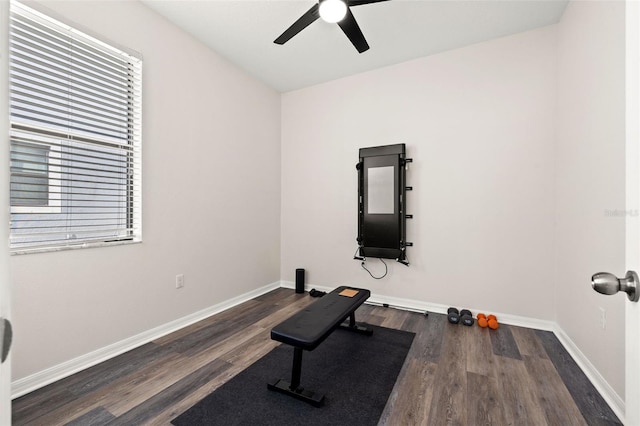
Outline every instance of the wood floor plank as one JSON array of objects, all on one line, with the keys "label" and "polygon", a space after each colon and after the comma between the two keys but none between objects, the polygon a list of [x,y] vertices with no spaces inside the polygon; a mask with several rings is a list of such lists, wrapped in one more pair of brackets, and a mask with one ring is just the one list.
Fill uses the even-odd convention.
[{"label": "wood floor plank", "polygon": [[175,354],[161,364],[150,366],[138,372],[130,378],[129,383],[124,383],[117,387],[117,391],[108,392],[106,396],[101,400],[101,404],[116,416],[120,416],[151,398],[161,390],[165,389],[180,381],[192,368],[187,369],[187,372],[179,367],[184,364],[192,365],[189,360],[180,354]]},{"label": "wood floor plank", "polygon": [[264,294],[251,299],[258,302],[267,303],[279,303],[283,299],[288,298],[292,294],[291,290],[286,288],[280,287]]},{"label": "wood floor plank", "polygon": [[379,426],[414,425],[427,425],[427,421],[433,396],[434,383],[438,366],[434,363],[420,361],[415,359],[408,359],[400,374],[379,421]]},{"label": "wood floor plank", "polygon": [[241,363],[231,364],[227,363],[228,366],[206,384],[196,389],[192,389],[188,396],[181,400],[173,401],[162,411],[143,423],[150,425],[168,425],[172,419],[178,416],[224,384],[248,367],[249,366]]},{"label": "wood floor plank", "polygon": [[[214,345],[234,335],[240,330],[268,317],[289,304],[285,302],[285,305],[260,303],[256,305],[246,305],[246,309],[242,310],[242,314],[231,318],[226,315],[221,320],[206,327],[193,332],[164,346],[176,351],[190,356],[196,354],[204,349],[208,346]],[[303,296],[295,294],[286,298],[289,301],[294,302],[300,298],[304,301],[309,300]]]},{"label": "wood floor plank", "polygon": [[58,407],[67,403],[75,398],[75,395],[62,386],[58,382],[37,390],[12,401],[12,421],[15,426],[35,424],[37,420],[42,418],[48,414],[52,409],[52,407]]},{"label": "wood floor plank", "polygon": [[[243,330],[243,332],[238,335],[233,336],[190,357],[181,362],[178,367],[172,366],[178,373],[178,375],[186,376],[192,373],[217,359],[221,359],[227,354],[258,336],[264,336],[268,332],[257,324]],[[150,387],[157,392],[164,388],[156,386]],[[106,406],[114,412],[119,409],[115,405],[114,407]]]},{"label": "wood floor plank", "polygon": [[154,340],[154,343],[164,346],[173,341],[187,337],[192,333],[196,332],[201,329],[205,328],[222,321],[226,319],[231,319],[235,316],[240,316],[251,307],[259,305],[261,303],[253,299],[206,318],[202,320]]},{"label": "wood floor plank", "polygon": [[445,314],[431,314],[427,317],[421,317],[425,319],[418,322],[415,316],[409,318],[408,322],[416,322],[421,326],[407,330],[416,333],[416,337],[413,343],[408,356],[409,358],[423,360],[427,362],[432,362],[436,363],[440,360],[442,349],[443,340],[445,333],[445,328],[448,324]]},{"label": "wood floor plank", "polygon": [[125,365],[115,358],[109,360],[81,372],[76,377],[72,376],[65,384],[66,388],[76,395],[80,395],[85,394],[108,384],[121,378],[137,370],[142,366],[146,365],[156,359],[161,358],[170,352],[168,349],[160,347],[151,342],[127,352],[127,357],[128,361]]},{"label": "wood floor plank", "polygon": [[371,313],[373,313],[372,312],[376,306],[370,304],[366,302],[360,306],[357,310],[356,312],[361,315],[367,315]]},{"label": "wood floor plank", "polygon": [[64,402],[63,406],[57,406],[47,405],[46,411],[34,417],[28,419],[23,417],[21,418],[13,418],[13,426],[40,426],[63,425],[73,419],[83,416],[100,407],[98,400],[94,400],[91,398],[82,398],[80,399],[70,399]]},{"label": "wood floor plank", "polygon": [[[70,419],[74,419],[84,415],[100,407],[108,408],[109,401],[114,399],[117,401],[122,400],[124,394],[128,393],[130,388],[135,387],[135,383],[142,382],[149,377],[154,377],[154,372],[159,369],[166,369],[171,367],[181,355],[173,353],[163,352],[163,358],[159,357],[153,360],[147,365],[126,375],[122,375],[115,380],[103,383],[99,388],[92,387],[90,391],[80,395],[74,395],[74,397],[54,407],[50,407],[47,412],[38,417],[38,424],[50,425],[66,423]],[[24,424],[32,424],[30,421]],[[151,389],[159,390],[155,387]]]},{"label": "wood floor plank", "polygon": [[507,325],[502,325],[496,330],[489,330],[492,344],[493,352],[496,355],[509,357],[515,359],[521,360],[522,358],[517,345],[511,332],[511,327]]},{"label": "wood floor plank", "polygon": [[538,403],[537,398],[537,394],[534,389],[534,385],[531,381],[529,374],[523,361],[501,356],[494,356],[494,365],[498,389],[503,402],[503,408],[506,424],[512,425],[533,426],[544,426],[548,425],[544,412]]},{"label": "wood floor plank", "polygon": [[221,360],[217,359],[195,371],[152,397],[144,401],[116,418],[111,420],[107,425],[111,426],[120,425],[125,426],[142,424],[152,419],[165,410],[167,406],[188,397],[193,390],[207,385],[210,381],[219,376],[225,371],[229,369],[229,364]]},{"label": "wood floor plank", "polygon": [[443,342],[441,355],[437,370],[428,420],[428,424],[433,426],[444,425],[466,425],[467,421],[466,380],[466,351],[461,350],[464,346],[463,334],[465,330],[460,327],[447,327]]},{"label": "wood floor plank", "polygon": [[315,301],[316,300],[308,296],[307,298],[299,298],[289,303],[282,305],[279,310],[275,311],[268,316],[254,323],[255,325],[270,331],[274,327],[281,322],[285,320],[295,313],[301,310]]},{"label": "wood floor plank", "polygon": [[527,355],[541,358],[548,359],[547,353],[536,334],[535,335],[535,330],[527,328],[514,326],[510,326],[511,332],[521,355]]},{"label": "wood floor plank", "polygon": [[111,421],[115,419],[114,415],[102,407],[98,407],[68,423],[64,426],[99,426],[104,425]]},{"label": "wood floor plank", "polygon": [[504,415],[502,399],[498,389],[497,383],[495,378],[485,375],[467,372],[467,425],[471,426],[482,425],[507,425]]},{"label": "wood floor plank", "polygon": [[237,329],[234,324],[233,320],[227,319],[207,326],[193,332],[188,335],[176,340],[162,346],[172,351],[181,353],[187,356],[193,355],[201,351],[206,348],[226,339],[236,333]]},{"label": "wood floor plank", "polygon": [[588,419],[590,424],[597,424],[598,420],[614,422],[619,422],[616,416],[577,364],[552,332],[538,330],[534,333],[539,339],[547,354],[582,414]]},{"label": "wood floor plank", "polygon": [[237,321],[240,317],[244,324],[255,322],[257,316],[267,317],[270,310],[277,311],[283,307],[297,302],[302,299],[310,299],[307,294],[297,294],[290,290],[280,288],[266,294],[260,299],[253,299],[249,300],[189,326],[176,331],[160,338],[154,341],[155,344],[165,345],[176,340],[187,338],[193,333],[197,333],[202,329],[207,328],[226,321]]},{"label": "wood floor plank", "polygon": [[467,358],[466,371],[477,374],[483,375],[487,377],[494,377],[495,375],[493,350],[490,335],[490,330],[474,326],[470,328],[467,338],[468,342],[465,348],[467,352]]},{"label": "wood floor plank", "polygon": [[252,364],[281,343],[271,340],[270,335],[266,333],[261,333],[248,341],[238,346],[220,357],[223,360],[232,364],[242,365],[246,367]]},{"label": "wood floor plank", "polygon": [[585,420],[559,375],[556,370],[551,361],[525,355],[523,358],[526,368],[531,379],[532,388],[536,394],[536,401],[541,406],[548,424],[552,425],[583,426],[587,424]]},{"label": "wood floor plank", "polygon": [[381,315],[371,314],[362,319],[358,319],[358,321],[366,322],[368,324],[379,326],[384,322],[385,318],[385,317]]},{"label": "wood floor plank", "polygon": [[284,307],[286,307],[298,301],[302,301],[304,303],[308,303],[312,301],[312,298],[306,294],[299,294],[293,293],[290,295],[283,298],[276,303],[268,304],[270,303],[262,303],[259,307],[255,308],[250,311],[245,313],[241,316],[235,316],[231,319],[235,322],[238,329],[248,326],[280,310]]},{"label": "wood floor plank", "polygon": [[384,308],[388,310],[385,316],[385,319],[380,325],[387,328],[396,329],[400,329],[410,313],[409,312],[391,308]]},{"label": "wood floor plank", "polygon": [[410,331],[414,333],[418,333],[428,328],[431,324],[427,322],[429,319],[429,317],[419,313],[415,312],[407,312],[407,315],[402,325],[401,324],[401,329],[406,331]]}]

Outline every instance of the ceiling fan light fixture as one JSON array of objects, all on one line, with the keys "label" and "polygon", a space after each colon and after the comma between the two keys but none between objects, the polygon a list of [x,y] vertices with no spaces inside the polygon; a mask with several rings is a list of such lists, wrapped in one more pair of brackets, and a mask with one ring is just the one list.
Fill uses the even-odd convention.
[{"label": "ceiling fan light fixture", "polygon": [[326,22],[331,23],[335,23],[341,21],[345,17],[347,10],[347,6],[345,2],[341,0],[322,0],[319,4],[319,13],[321,18]]}]

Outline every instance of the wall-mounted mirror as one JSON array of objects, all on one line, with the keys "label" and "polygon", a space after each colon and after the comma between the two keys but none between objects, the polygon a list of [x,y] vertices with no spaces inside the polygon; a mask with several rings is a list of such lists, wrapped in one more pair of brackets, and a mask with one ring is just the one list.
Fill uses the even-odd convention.
[{"label": "wall-mounted mirror", "polygon": [[383,146],[364,148],[359,150],[360,161],[357,166],[358,174],[358,253],[361,258],[371,257],[395,259],[402,263],[407,264],[405,248],[411,244],[406,241],[406,230],[405,193],[406,189],[405,182],[406,177],[405,166],[409,160],[405,155],[405,144],[396,144]]}]

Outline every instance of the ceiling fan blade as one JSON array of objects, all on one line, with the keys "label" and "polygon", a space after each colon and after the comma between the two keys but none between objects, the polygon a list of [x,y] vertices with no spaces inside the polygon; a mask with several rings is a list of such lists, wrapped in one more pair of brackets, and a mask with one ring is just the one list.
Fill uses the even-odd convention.
[{"label": "ceiling fan blade", "polygon": [[319,4],[317,3],[296,21],[275,40],[274,39],[274,43],[281,45],[285,43],[309,25],[319,18]]},{"label": "ceiling fan blade", "polygon": [[385,1],[389,1],[387,0],[348,0],[348,6],[356,6]]},{"label": "ceiling fan blade", "polygon": [[362,53],[370,48],[355,19],[349,8],[344,19],[338,22],[338,24],[349,39],[358,51],[360,53]]}]

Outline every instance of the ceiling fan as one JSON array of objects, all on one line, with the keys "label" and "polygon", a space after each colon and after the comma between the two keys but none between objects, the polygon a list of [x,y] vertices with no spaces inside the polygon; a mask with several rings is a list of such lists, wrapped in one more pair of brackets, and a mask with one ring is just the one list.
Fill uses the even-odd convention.
[{"label": "ceiling fan", "polygon": [[359,53],[362,53],[370,48],[349,7],[384,1],[388,0],[320,0],[305,13],[277,38],[274,43],[282,45],[320,17],[327,22],[332,23],[337,23],[352,43]]}]

